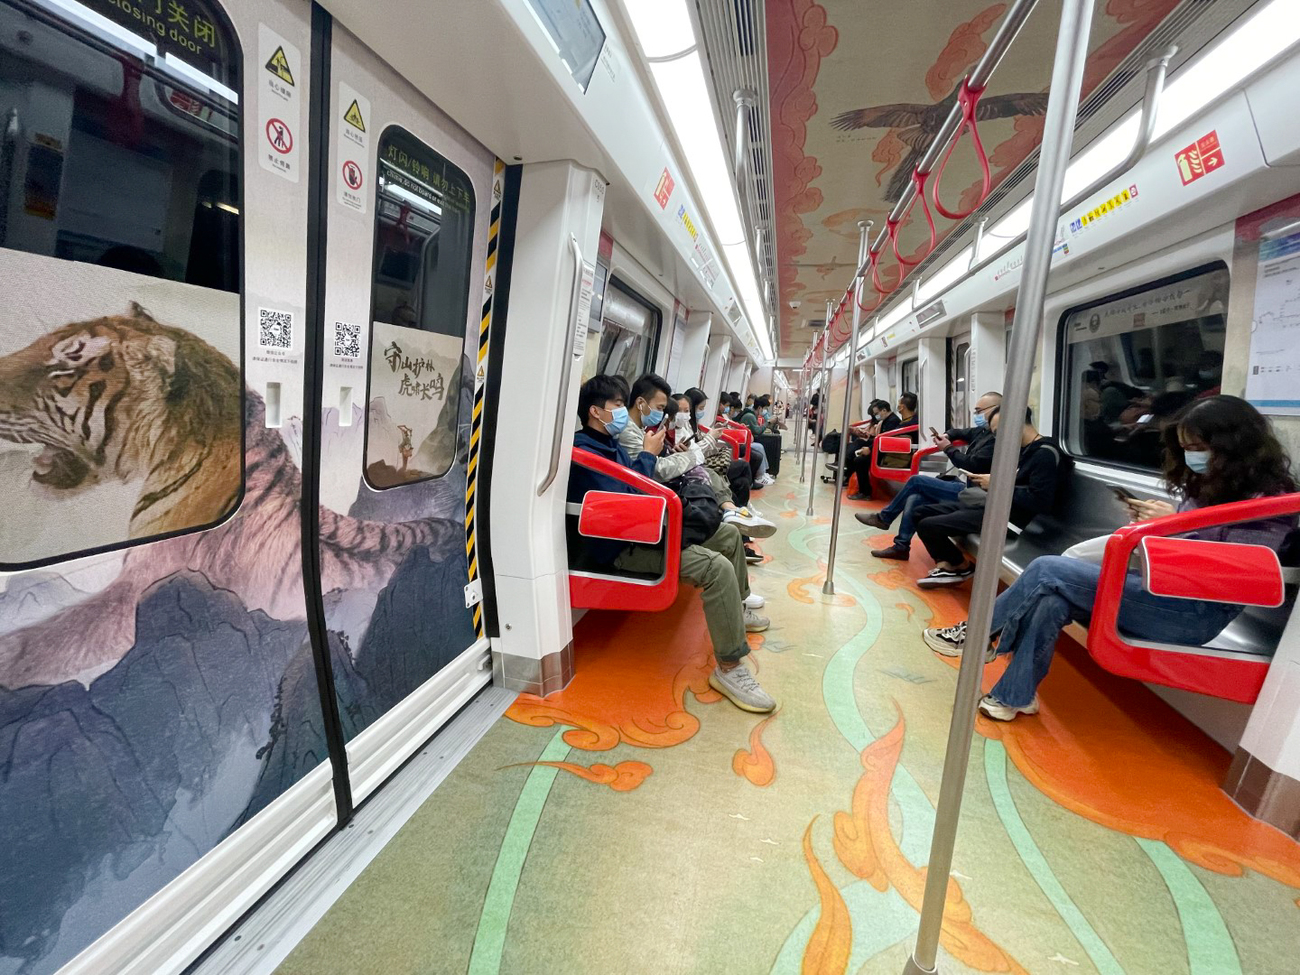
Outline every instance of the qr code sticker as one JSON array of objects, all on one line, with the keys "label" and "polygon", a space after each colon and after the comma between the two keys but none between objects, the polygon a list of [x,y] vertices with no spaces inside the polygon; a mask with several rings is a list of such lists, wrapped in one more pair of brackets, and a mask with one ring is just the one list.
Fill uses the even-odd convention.
[{"label": "qr code sticker", "polygon": [[265,308],[259,308],[259,345],[263,348],[270,348],[288,350],[292,345],[292,313]]},{"label": "qr code sticker", "polygon": [[360,325],[342,322],[336,322],[335,327],[333,353],[335,357],[354,358],[360,356]]}]

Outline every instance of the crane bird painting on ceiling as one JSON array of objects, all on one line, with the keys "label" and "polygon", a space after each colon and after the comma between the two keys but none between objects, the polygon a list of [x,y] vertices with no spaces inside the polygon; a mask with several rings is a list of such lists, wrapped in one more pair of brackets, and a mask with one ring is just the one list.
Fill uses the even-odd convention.
[{"label": "crane bird painting on ceiling", "polygon": [[[909,153],[894,170],[886,192],[887,200],[896,201],[901,197],[913,173],[956,103],[960,90],[959,84],[946,98],[936,104],[896,103],[856,109],[840,113],[831,120],[831,126],[844,132],[868,127],[894,129],[894,136],[910,148]],[[1048,97],[1047,93],[1016,93],[990,96],[979,100],[976,111],[976,122],[1022,116],[1040,116],[1045,113]]]}]

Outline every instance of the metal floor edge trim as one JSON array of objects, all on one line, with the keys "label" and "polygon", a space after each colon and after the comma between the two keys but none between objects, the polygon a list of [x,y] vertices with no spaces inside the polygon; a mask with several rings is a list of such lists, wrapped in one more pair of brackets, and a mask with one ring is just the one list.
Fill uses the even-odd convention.
[{"label": "metal floor edge trim", "polygon": [[282,962],[510,706],[518,694],[489,685],[446,725],[358,811],[350,825],[327,841],[195,967],[187,975],[270,975]]}]

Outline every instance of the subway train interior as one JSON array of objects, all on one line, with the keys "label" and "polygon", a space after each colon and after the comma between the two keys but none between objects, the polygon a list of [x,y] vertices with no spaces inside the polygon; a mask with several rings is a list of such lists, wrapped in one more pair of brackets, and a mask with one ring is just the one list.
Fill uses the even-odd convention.
[{"label": "subway train interior", "polygon": [[663,973],[1270,975],[1300,972],[1300,116],[1300,3],[1273,0],[0,0],[0,975]]}]

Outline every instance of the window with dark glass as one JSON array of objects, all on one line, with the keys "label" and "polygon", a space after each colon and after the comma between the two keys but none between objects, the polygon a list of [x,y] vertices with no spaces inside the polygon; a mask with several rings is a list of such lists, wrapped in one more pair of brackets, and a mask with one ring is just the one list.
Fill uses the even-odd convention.
[{"label": "window with dark glass", "polygon": [[389,127],[379,141],[372,307],[372,325],[364,474],[372,487],[387,488],[445,475],[454,463],[460,438],[460,394],[468,313],[476,198],[468,175],[401,127]]},{"label": "window with dark glass", "polygon": [[617,277],[611,277],[604,299],[597,372],[622,376],[630,382],[648,371],[656,350],[662,313],[648,301],[633,291]]},{"label": "window with dark glass", "polygon": [[901,363],[900,384],[899,393],[909,392],[916,393],[919,382],[919,359],[912,359]]},{"label": "window with dark glass", "polygon": [[969,361],[970,344],[965,340],[953,347],[950,343],[952,350],[952,360],[950,372],[951,380],[949,403],[949,427],[965,427],[971,423],[970,410],[973,405],[969,393],[967,377]]},{"label": "window with dark glass", "polygon": [[1066,311],[1061,321],[1063,354],[1062,415],[1065,446],[1076,456],[1158,471],[1162,465],[1161,430],[1180,410],[1198,398],[1220,392],[1230,274],[1222,263]]},{"label": "window with dark glass", "polygon": [[244,392],[241,374],[241,54],[229,22],[215,2],[191,0],[173,10],[149,0],[124,5],[102,0],[0,0],[0,272],[7,284],[0,308],[0,492],[8,499],[0,521],[0,563],[23,565],[212,525],[237,504],[242,478]]}]

